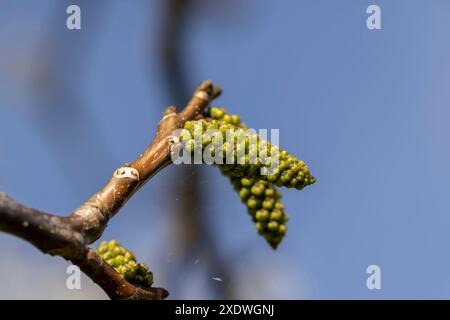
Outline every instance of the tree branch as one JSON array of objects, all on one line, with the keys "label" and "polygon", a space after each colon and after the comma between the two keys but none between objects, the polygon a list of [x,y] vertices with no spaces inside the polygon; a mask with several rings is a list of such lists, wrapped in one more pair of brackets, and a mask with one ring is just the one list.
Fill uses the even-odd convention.
[{"label": "tree branch", "polygon": [[221,90],[210,81],[204,81],[197,88],[188,104],[181,112],[177,113],[175,107],[167,108],[157,127],[157,131],[153,140],[143,153],[132,163],[128,163],[116,170],[108,183],[98,192],[67,217],[61,217],[29,208],[15,202],[4,193],[0,193],[0,230],[21,238],[29,242],[45,253],[60,256],[70,261],[77,266],[106,292],[111,299],[164,299],[169,293],[163,288],[140,288],[129,283],[91,249],[87,246],[100,238],[109,221],[138,189],[160,170],[170,163],[171,136],[176,129],[182,128],[185,122],[201,116],[201,112],[209,103],[213,99],[220,95]]}]

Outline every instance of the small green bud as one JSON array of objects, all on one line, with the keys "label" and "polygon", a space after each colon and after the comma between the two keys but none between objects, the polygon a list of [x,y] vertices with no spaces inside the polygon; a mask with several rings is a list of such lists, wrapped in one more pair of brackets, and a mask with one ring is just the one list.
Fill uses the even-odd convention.
[{"label": "small green bud", "polygon": [[290,183],[290,187],[294,187],[293,188],[297,185],[298,181],[296,178],[294,178],[290,181],[289,185]]},{"label": "small green bud", "polygon": [[[289,173],[283,173],[280,178],[281,182],[284,184],[285,184],[289,183],[292,177]],[[285,172],[287,172],[286,170]]]},{"label": "small green bud", "polygon": [[287,230],[287,226],[283,224],[280,224],[278,227],[278,233],[282,235],[284,235],[285,234]]},{"label": "small green bud", "polygon": [[122,253],[122,251],[120,247],[117,246],[113,248],[112,252],[112,256],[115,257],[120,254]]},{"label": "small green bud", "polygon": [[212,118],[219,119],[221,119],[225,114],[225,113],[224,109],[215,107],[211,107],[209,112]]},{"label": "small green bud", "polygon": [[267,199],[263,201],[262,205],[264,209],[269,210],[270,210],[274,207],[274,203],[275,203],[273,199],[271,198],[267,198]]},{"label": "small green bud", "polygon": [[189,130],[187,131],[192,131],[194,128],[194,121],[186,121],[184,125],[184,129]]},{"label": "small green bud", "polygon": [[282,212],[280,210],[276,209],[275,209],[271,211],[270,217],[271,219],[277,221],[281,219],[282,217]]},{"label": "small green bud", "polygon": [[125,262],[125,260],[124,256],[120,255],[118,257],[117,255],[114,259],[115,266],[116,265],[120,265]]},{"label": "small green bud", "polygon": [[108,245],[108,250],[111,251],[118,245],[117,241],[113,240],[109,242]]},{"label": "small green bud", "polygon": [[247,201],[247,205],[249,209],[257,209],[259,207],[260,203],[260,201],[256,198],[253,196],[251,196]]},{"label": "small green bud", "polygon": [[278,223],[275,221],[271,221],[267,224],[267,228],[271,231],[274,231],[278,229]]},{"label": "small green bud", "polygon": [[255,215],[256,219],[256,220],[260,221],[264,221],[268,220],[270,215],[268,210],[262,209],[260,210],[258,210]]},{"label": "small green bud", "polygon": [[291,168],[292,172],[295,174],[301,171],[302,170],[302,166],[297,163],[298,164],[293,165]]},{"label": "small green bud", "polygon": [[254,185],[251,189],[252,194],[256,196],[262,196],[260,195],[264,194],[264,192],[265,190],[263,186],[259,185]]},{"label": "small green bud", "polygon": [[107,252],[102,255],[101,256],[103,260],[107,260],[112,259],[112,256],[110,252]]},{"label": "small green bud", "polygon": [[226,114],[223,116],[224,123],[225,122],[229,124],[232,124],[232,119],[230,115]]},{"label": "small green bud", "polygon": [[248,198],[251,194],[250,190],[246,188],[244,188],[239,191],[240,198],[245,201],[245,200],[249,199]]},{"label": "small green bud", "polygon": [[239,126],[240,122],[240,117],[237,115],[231,115],[231,119],[230,119],[232,124],[236,126]]},{"label": "small green bud", "polygon": [[241,181],[242,186],[247,187],[251,187],[253,183],[251,179],[246,178],[242,178]]},{"label": "small green bud", "polygon": [[275,190],[273,188],[269,188],[265,190],[265,196],[268,197],[273,197],[275,194]]}]

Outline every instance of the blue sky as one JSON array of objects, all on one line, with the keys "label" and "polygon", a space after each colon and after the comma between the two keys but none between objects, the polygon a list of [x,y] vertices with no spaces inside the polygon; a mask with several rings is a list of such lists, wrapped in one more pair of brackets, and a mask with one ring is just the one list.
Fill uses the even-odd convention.
[{"label": "blue sky", "polygon": [[[303,191],[284,190],[284,203],[290,216],[288,236],[274,253],[259,236],[228,182],[213,168],[206,167],[202,187],[213,193],[205,208],[222,254],[234,268],[242,298],[339,299],[450,298],[450,233],[450,150],[449,146],[450,54],[449,32],[450,2],[444,0],[352,1],[287,1],[252,0],[224,2],[198,6],[188,30],[184,55],[192,86],[204,79],[212,79],[223,87],[225,93],[216,103],[239,115],[253,128],[280,128],[280,146],[306,161],[319,181]],[[170,105],[157,52],[162,1],[102,1],[96,9],[81,1],[83,30],[78,33],[64,30],[65,7],[55,1],[22,1],[0,4],[0,189],[22,203],[54,213],[68,214],[107,181],[114,169],[136,157],[149,141],[164,106]],[[166,276],[177,250],[171,243],[168,205],[163,196],[178,202],[180,195],[171,189],[169,179],[177,179],[177,167],[171,167],[162,172],[146,185],[111,223],[103,238],[120,240],[152,266],[158,285],[171,283]],[[20,240],[0,233],[0,249],[4,256],[0,263],[0,298],[56,298],[105,297],[88,279],[80,293],[65,290],[65,261],[44,255]],[[82,118],[60,120],[58,113],[46,112],[47,121],[36,120],[42,106],[37,100],[30,80],[42,66],[41,55],[54,46],[60,49],[52,61],[56,70],[56,82],[63,81],[74,95],[63,95],[63,101],[81,106],[89,123],[78,123]],[[201,261],[181,276],[172,298],[210,298],[210,278],[219,275],[204,274]],[[373,31],[366,29],[366,7],[371,4],[379,4],[382,14],[382,29]],[[366,289],[366,267],[372,264],[380,265],[382,274],[382,290]],[[73,149],[62,155],[63,146],[72,143],[88,154]],[[50,138],[43,127],[50,128],[49,132],[60,139]]]}]

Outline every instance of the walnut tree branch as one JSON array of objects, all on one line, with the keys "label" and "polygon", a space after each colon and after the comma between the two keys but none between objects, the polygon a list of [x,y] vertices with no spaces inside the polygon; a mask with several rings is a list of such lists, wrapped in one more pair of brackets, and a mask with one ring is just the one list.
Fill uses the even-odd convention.
[{"label": "walnut tree branch", "polygon": [[141,186],[160,170],[170,163],[171,136],[176,129],[182,128],[185,122],[201,116],[201,112],[209,103],[213,99],[220,95],[221,89],[209,81],[205,81],[198,86],[191,99],[183,110],[177,113],[175,107],[168,107],[158,125],[154,139],[139,157],[132,163],[128,163],[116,170],[108,183],[98,192],[67,217],[54,215],[29,208],[15,202],[4,193],[0,193],[0,230],[19,237],[29,242],[45,253],[60,256],[79,266],[81,270],[103,289],[111,299],[164,299],[169,293],[163,288],[142,288],[134,286],[128,282],[110,266],[99,257],[88,245],[100,238],[109,221]]}]

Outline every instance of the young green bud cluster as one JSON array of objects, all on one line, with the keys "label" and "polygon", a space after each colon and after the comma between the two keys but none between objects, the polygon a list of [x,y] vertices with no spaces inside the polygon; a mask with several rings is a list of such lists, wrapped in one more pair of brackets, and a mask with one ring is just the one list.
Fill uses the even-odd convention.
[{"label": "young green bud cluster", "polygon": [[97,251],[100,257],[110,265],[130,283],[143,287],[150,287],[153,283],[153,275],[146,264],[136,262],[134,254],[122,247],[120,245],[116,240],[113,240],[108,242],[104,241],[99,244]]},{"label": "young green bud cluster", "polygon": [[180,139],[187,151],[193,153],[198,152],[202,157],[206,155],[215,160],[215,164],[219,165],[223,172],[235,177],[248,177],[269,182],[279,187],[283,186],[300,190],[316,181],[303,161],[265,140],[261,139],[258,134],[247,129],[246,125],[241,122],[239,116],[227,114],[223,108],[211,107],[206,114],[209,118],[193,121],[188,121],[184,126],[185,131],[180,135]]},{"label": "young green bud cluster", "polygon": [[[262,138],[255,132],[249,129],[241,120],[239,116],[227,113],[223,108],[211,107],[205,111],[205,118],[186,122],[183,131],[179,134],[179,139],[188,154],[188,159],[200,156],[200,163],[216,164],[224,175],[229,177],[241,199],[245,203],[258,231],[275,250],[287,231],[286,222],[288,218],[284,211],[284,207],[280,202],[281,195],[275,187],[286,187],[300,190],[316,181],[303,161],[299,159]],[[213,161],[206,160],[214,157]]]},{"label": "young green bud cluster", "polygon": [[284,211],[284,206],[280,201],[282,195],[273,185],[263,180],[257,180],[249,178],[236,178],[230,177],[232,183],[242,202],[246,205],[248,212],[251,216],[260,235],[262,235],[274,250],[279,245],[287,230],[285,223],[289,220]]},{"label": "young green bud cluster", "polygon": [[[265,180],[279,187],[283,186],[290,188],[302,189],[306,186],[313,184],[316,180],[311,174],[304,161],[298,159],[284,150],[280,150],[277,146],[273,145],[269,142],[261,139],[256,133],[248,131],[246,126],[237,115],[229,115],[223,108],[211,107],[207,111],[207,115],[212,119],[244,130],[246,136],[243,143],[248,153],[257,155],[255,163],[249,162],[247,158],[240,159],[242,163],[237,163],[234,165],[225,165],[224,171],[230,171],[233,176],[249,177],[261,179]],[[266,170],[267,174],[261,174],[261,166],[267,169],[272,168],[271,171]],[[274,159],[278,160],[277,166],[272,169]],[[247,146],[252,142],[257,142],[253,145]]]}]

